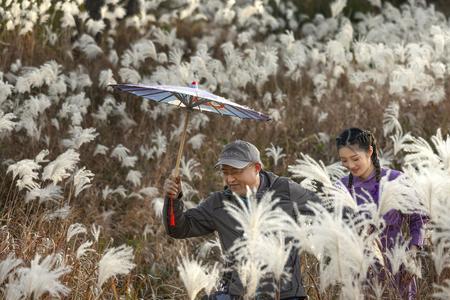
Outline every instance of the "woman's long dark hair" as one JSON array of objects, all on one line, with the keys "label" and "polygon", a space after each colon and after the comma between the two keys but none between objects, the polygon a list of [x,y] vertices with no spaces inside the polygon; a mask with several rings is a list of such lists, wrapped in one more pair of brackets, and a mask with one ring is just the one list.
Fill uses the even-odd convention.
[{"label": "woman's long dark hair", "polygon": [[[364,130],[357,128],[348,128],[341,133],[336,139],[336,145],[338,150],[343,147],[356,145],[362,150],[369,151],[371,145],[373,149],[373,152],[371,156],[371,160],[375,168],[376,172],[376,181],[379,182],[381,178],[381,168],[379,160],[378,155],[376,140],[372,133],[370,131]],[[353,186],[353,176],[350,172],[349,178],[348,185],[349,190],[351,191]]]}]

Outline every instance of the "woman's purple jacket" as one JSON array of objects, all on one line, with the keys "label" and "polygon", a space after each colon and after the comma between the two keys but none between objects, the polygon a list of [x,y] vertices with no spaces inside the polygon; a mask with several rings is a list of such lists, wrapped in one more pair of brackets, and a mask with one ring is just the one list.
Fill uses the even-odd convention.
[{"label": "woman's purple jacket", "polygon": [[[397,238],[403,240],[402,232],[400,231],[405,220],[409,225],[410,237],[410,246],[415,245],[422,248],[423,242],[423,227],[427,220],[425,216],[415,213],[407,215],[403,214],[399,211],[395,210],[391,210],[384,215],[384,219],[386,223],[386,227],[380,237],[382,245],[384,249],[389,249],[393,247]],[[358,206],[363,203],[365,194],[363,190],[369,192],[374,202],[378,205],[379,197],[379,182],[376,181],[375,170],[368,178],[367,180],[362,180],[354,175],[353,180],[353,186],[355,195],[362,195],[363,199],[360,197],[356,197]],[[386,176],[389,172],[389,181],[393,180],[402,174],[400,171],[383,168],[381,170],[381,177]],[[341,180],[348,189],[348,184],[349,176],[345,176]]]}]

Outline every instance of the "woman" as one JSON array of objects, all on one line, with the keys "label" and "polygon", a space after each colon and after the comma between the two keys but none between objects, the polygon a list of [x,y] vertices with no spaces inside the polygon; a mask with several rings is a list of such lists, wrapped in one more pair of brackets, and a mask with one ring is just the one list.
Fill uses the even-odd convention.
[{"label": "woman", "polygon": [[[360,206],[366,197],[368,192],[373,200],[378,206],[379,196],[379,183],[382,177],[388,176],[388,181],[393,180],[402,174],[401,172],[381,167],[378,156],[378,151],[375,138],[369,131],[362,130],[358,128],[350,128],[343,131],[336,139],[336,143],[340,159],[344,167],[351,172],[341,180]],[[402,240],[402,234],[401,230],[403,222],[408,222],[411,240],[410,245],[410,250],[414,253],[423,245],[423,233],[422,229],[425,221],[424,217],[418,214],[405,215],[397,210],[391,210],[383,216],[386,225],[380,237],[383,252],[393,247],[396,240]],[[408,284],[401,284],[406,276],[405,272],[400,272],[395,277],[396,285],[403,297],[409,299],[415,299],[416,289],[415,279],[410,280]]]}]

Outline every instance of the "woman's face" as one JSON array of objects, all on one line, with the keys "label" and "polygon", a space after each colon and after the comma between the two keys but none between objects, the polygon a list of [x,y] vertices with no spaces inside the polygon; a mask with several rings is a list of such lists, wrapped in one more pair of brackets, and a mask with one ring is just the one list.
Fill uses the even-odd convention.
[{"label": "woman's face", "polygon": [[374,167],[371,158],[373,152],[373,148],[370,146],[368,151],[362,150],[356,145],[354,146],[346,146],[339,149],[339,156],[342,164],[346,169],[350,171],[353,176],[359,177],[366,180],[371,173]]}]

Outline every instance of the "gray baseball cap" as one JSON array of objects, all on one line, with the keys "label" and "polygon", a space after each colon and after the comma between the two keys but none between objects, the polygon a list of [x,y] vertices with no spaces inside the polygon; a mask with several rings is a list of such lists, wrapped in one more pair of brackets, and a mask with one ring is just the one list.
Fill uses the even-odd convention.
[{"label": "gray baseball cap", "polygon": [[230,143],[225,146],[219,156],[219,158],[215,166],[216,167],[223,165],[228,165],[235,168],[241,169],[253,162],[257,162],[261,164],[260,153],[258,149],[252,144],[248,142],[240,140],[235,141]]}]

